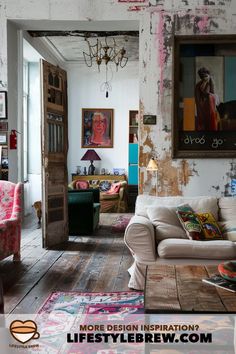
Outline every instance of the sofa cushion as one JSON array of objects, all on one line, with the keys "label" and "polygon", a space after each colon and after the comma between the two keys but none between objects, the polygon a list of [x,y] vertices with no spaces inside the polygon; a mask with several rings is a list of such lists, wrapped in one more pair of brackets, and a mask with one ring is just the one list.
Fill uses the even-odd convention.
[{"label": "sofa cushion", "polygon": [[88,181],[78,181],[80,180],[76,181],[75,185],[75,189],[79,189],[77,190],[83,189],[87,189],[89,188],[89,184]]},{"label": "sofa cushion", "polygon": [[100,181],[99,186],[100,191],[102,192],[109,191],[111,187],[112,183],[113,182],[106,180],[102,180],[104,181]]},{"label": "sofa cushion", "polygon": [[147,208],[147,213],[150,220],[155,227],[156,231],[156,240],[159,241],[168,238],[187,238],[187,236],[181,225],[179,220],[176,214],[176,207],[149,207],[151,208]]},{"label": "sofa cushion", "polygon": [[109,194],[114,194],[119,193],[119,191],[121,187],[121,183],[119,182],[115,183],[112,183],[110,189],[106,192],[104,193]]},{"label": "sofa cushion", "polygon": [[176,209],[177,211],[190,212],[194,212],[194,211],[190,205],[185,203],[180,205],[179,206],[178,205]]},{"label": "sofa cushion", "polygon": [[219,219],[220,221],[224,221],[235,220],[236,212],[236,198],[234,197],[223,197],[218,199],[220,200],[218,201],[219,205]]},{"label": "sofa cushion", "polygon": [[226,240],[204,241],[200,241],[180,239],[167,239],[161,241],[158,245],[157,250],[159,257],[164,258],[191,258],[214,259],[232,259],[236,257],[236,245],[231,241]]},{"label": "sofa cushion", "polygon": [[236,221],[234,220],[235,221],[230,221],[218,222],[220,228],[223,235],[223,238],[228,240],[236,242]]},{"label": "sofa cushion", "polygon": [[182,226],[186,233],[189,239],[194,240],[201,240],[205,239],[204,233],[200,222],[198,217],[196,213],[192,212],[186,212],[179,210],[177,210],[177,215],[182,225]]},{"label": "sofa cushion", "polygon": [[197,214],[196,214],[199,220],[204,234],[204,238],[207,240],[210,240],[223,239],[223,235],[222,234],[219,226],[214,217],[211,213],[199,213]]},{"label": "sofa cushion", "polygon": [[141,216],[148,217],[147,212],[147,208],[157,206],[176,207],[181,204],[189,204],[192,209],[196,212],[200,213],[207,212],[211,212],[214,216],[217,221],[218,219],[218,209],[217,198],[208,196],[194,197],[184,197],[180,196],[168,197],[160,197],[145,195],[138,195],[137,200],[136,198],[135,214]]}]

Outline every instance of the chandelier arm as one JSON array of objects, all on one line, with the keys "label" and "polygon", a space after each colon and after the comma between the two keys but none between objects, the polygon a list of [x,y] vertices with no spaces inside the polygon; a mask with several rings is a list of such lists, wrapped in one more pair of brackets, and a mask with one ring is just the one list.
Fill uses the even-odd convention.
[{"label": "chandelier arm", "polygon": [[[85,39],[88,45],[89,53],[83,52],[84,59],[86,64],[88,67],[92,67],[93,62],[93,58],[94,60],[98,66],[98,69],[100,73],[100,67],[103,62],[107,66],[109,62],[113,62],[116,66],[116,71],[118,71],[118,67],[124,68],[126,65],[128,61],[128,57],[125,57],[126,50],[123,47],[119,49],[114,37],[112,38],[113,42],[114,43],[110,45],[108,40],[106,36],[104,39],[104,46],[102,43],[100,39],[98,37],[96,40],[96,44],[92,45],[90,43],[87,37],[86,39]],[[108,82],[107,78],[107,74],[106,77],[106,82]]]},{"label": "chandelier arm", "polygon": [[[123,68],[125,67],[128,61],[128,58],[127,57],[123,57],[120,61],[120,67]],[[123,65],[122,63],[123,61]]]},{"label": "chandelier arm", "polygon": [[84,51],[83,54],[85,63],[88,67],[92,67],[92,57],[86,53]]},{"label": "chandelier arm", "polygon": [[109,45],[107,41],[107,37],[105,37],[104,43],[105,41],[105,46],[109,47]]},{"label": "chandelier arm", "polygon": [[114,48],[113,47],[109,47],[109,49],[107,53],[110,58],[111,62],[112,61],[112,57],[114,50]]}]

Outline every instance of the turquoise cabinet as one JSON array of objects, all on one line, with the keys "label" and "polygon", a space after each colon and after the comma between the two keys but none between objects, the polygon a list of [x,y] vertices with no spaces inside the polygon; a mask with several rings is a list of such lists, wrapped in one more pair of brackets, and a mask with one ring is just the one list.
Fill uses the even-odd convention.
[{"label": "turquoise cabinet", "polygon": [[138,144],[132,143],[133,144],[129,144],[129,164],[138,164]]},{"label": "turquoise cabinet", "polygon": [[128,184],[131,185],[138,185],[138,128],[139,114],[138,110],[130,110],[129,113],[129,148],[128,169]]},{"label": "turquoise cabinet", "polygon": [[128,176],[128,184],[131,185],[138,185],[138,166],[137,164],[135,165],[129,165]]},{"label": "turquoise cabinet", "polygon": [[134,143],[130,143],[129,146],[129,158],[128,177],[128,184],[131,185],[138,185],[138,144]]}]

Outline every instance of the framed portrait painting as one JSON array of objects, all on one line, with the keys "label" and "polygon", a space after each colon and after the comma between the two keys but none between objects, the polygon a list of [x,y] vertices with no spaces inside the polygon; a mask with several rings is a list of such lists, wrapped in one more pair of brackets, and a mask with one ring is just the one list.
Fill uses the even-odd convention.
[{"label": "framed portrait painting", "polygon": [[82,108],[82,131],[81,144],[82,148],[90,147],[101,148],[113,148],[113,109],[109,109],[97,108],[93,109],[89,108]]},{"label": "framed portrait painting", "polygon": [[174,60],[173,71],[174,75],[172,137],[173,158],[184,157],[217,158],[236,157],[236,47],[236,35],[225,35],[211,36],[205,35],[203,36],[175,36],[174,41]]},{"label": "framed portrait painting", "polygon": [[0,119],[7,119],[7,92],[5,91],[0,91]]}]

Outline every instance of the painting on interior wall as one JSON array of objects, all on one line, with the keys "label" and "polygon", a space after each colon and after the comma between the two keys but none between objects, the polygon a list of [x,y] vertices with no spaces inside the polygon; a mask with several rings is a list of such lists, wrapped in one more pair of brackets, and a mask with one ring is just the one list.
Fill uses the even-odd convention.
[{"label": "painting on interior wall", "polygon": [[81,136],[82,145],[81,143],[82,148],[90,147],[103,148],[113,148],[113,109],[109,109],[97,108],[93,109],[89,108],[82,108],[82,138]]},{"label": "painting on interior wall", "polygon": [[206,158],[213,157],[236,157],[236,36],[205,36],[176,36],[174,48],[174,84],[173,97],[174,107],[172,137],[173,143],[173,157],[202,157]]}]

